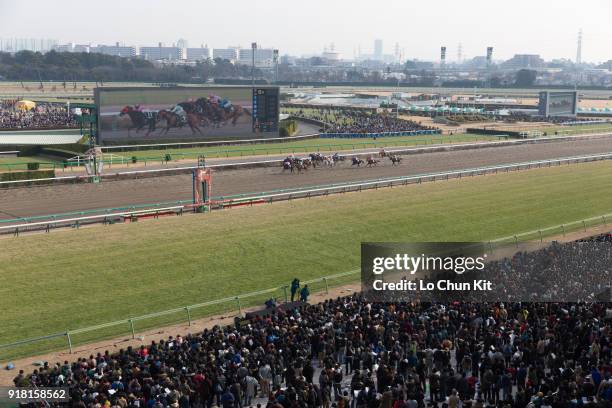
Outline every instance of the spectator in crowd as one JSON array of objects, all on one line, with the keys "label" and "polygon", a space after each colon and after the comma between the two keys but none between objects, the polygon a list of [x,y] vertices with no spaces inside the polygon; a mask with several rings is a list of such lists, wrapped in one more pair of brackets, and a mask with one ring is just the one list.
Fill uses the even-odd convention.
[{"label": "spectator in crowd", "polygon": [[320,131],[323,133],[370,133],[401,132],[423,130],[438,130],[437,128],[425,126],[413,121],[399,118],[389,115],[348,108],[333,109],[329,108],[311,108],[307,109],[293,109],[289,111],[293,115],[307,119],[318,120],[316,121],[323,122],[327,125]]},{"label": "spectator in crowd", "polygon": [[[46,363],[29,374],[21,373],[13,380],[17,386],[44,387],[68,387],[74,407],[96,408],[107,407],[211,407],[236,408],[252,406],[259,386],[267,401],[266,408],[349,408],[492,407],[531,408],[610,407],[612,403],[612,335],[609,322],[612,317],[611,303],[523,302],[397,302],[373,303],[356,294],[290,310],[276,309],[236,327],[214,327],[195,334],[172,337],[145,345],[100,353],[71,362]],[[559,253],[573,253],[572,243],[565,248],[555,246],[550,250]],[[523,253],[522,262],[532,262]],[[343,376],[341,365],[343,361],[347,367]]]},{"label": "spectator in crowd", "polygon": [[295,297],[299,288],[300,288],[300,282],[298,278],[294,278],[291,284],[291,301],[293,302],[295,299]]},{"label": "spectator in crowd", "polygon": [[0,129],[19,129],[42,128],[75,128],[79,126],[74,117],[74,115],[70,112],[65,104],[38,103],[34,109],[28,111],[16,109],[13,105],[18,101],[2,101],[0,104]]},{"label": "spectator in crowd", "polygon": [[309,297],[310,293],[308,286],[309,285],[304,285],[300,292],[300,301],[305,302],[307,302]]}]

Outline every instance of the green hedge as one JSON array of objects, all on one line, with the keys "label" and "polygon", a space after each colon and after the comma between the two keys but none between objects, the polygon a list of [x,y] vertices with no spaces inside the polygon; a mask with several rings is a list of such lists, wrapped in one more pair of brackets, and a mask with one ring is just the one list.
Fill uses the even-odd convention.
[{"label": "green hedge", "polygon": [[32,179],[51,178],[56,176],[54,170],[36,170],[34,171],[15,171],[3,173],[0,173],[0,182],[4,181],[8,181],[25,180]]}]

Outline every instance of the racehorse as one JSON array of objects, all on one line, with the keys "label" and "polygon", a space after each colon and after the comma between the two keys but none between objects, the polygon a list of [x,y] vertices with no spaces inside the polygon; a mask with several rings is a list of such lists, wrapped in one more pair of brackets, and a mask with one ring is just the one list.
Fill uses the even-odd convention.
[{"label": "racehorse", "polygon": [[200,107],[194,102],[182,102],[177,104],[179,106],[184,110],[186,114],[196,115],[201,125],[205,127],[209,126],[210,122],[209,120],[202,111]]},{"label": "racehorse", "polygon": [[365,163],[364,160],[361,159],[357,157],[353,157],[352,159],[352,163],[351,165],[353,166],[357,165],[359,167]]},{"label": "racehorse", "polygon": [[251,116],[251,114],[249,110],[239,105],[233,105],[228,109],[223,108],[216,103],[211,102],[208,98],[200,98],[193,102],[187,102],[183,104],[193,104],[197,107],[193,108],[210,121],[214,127],[220,127],[226,125],[230,120],[233,126],[235,126],[239,118],[243,115]]},{"label": "racehorse", "polygon": [[283,160],[282,166],[283,168],[283,172],[286,170],[290,170],[292,174],[296,169],[299,175],[303,169],[305,172],[311,164],[310,159],[304,159],[288,157]]},{"label": "racehorse", "polygon": [[283,171],[288,170],[290,170],[292,173],[294,169],[293,162],[292,158],[288,157],[282,162]]},{"label": "racehorse", "polygon": [[401,163],[402,158],[398,155],[390,155],[388,156],[391,161],[393,166],[398,165]]},{"label": "racehorse", "polygon": [[[164,110],[160,110],[157,115],[158,120],[166,120],[166,126],[160,134],[160,136],[169,132],[170,128],[179,128],[184,125],[179,115],[170,111]],[[199,127],[200,120],[197,114],[192,113],[188,114],[186,112],[185,118],[186,122],[189,126],[193,134],[196,134],[196,131],[201,134],[204,134]]]},{"label": "racehorse", "polygon": [[156,130],[156,114],[150,111],[148,115],[141,111],[135,109],[131,106],[127,105],[120,112],[119,116],[122,117],[125,115],[128,115],[132,123],[132,127],[128,127],[128,138],[130,135],[130,131],[135,128],[137,133],[144,128],[144,127],[148,125],[148,129],[145,137]]},{"label": "racehorse", "polygon": [[334,163],[334,164],[340,161],[344,161],[345,159],[345,157],[344,156],[340,156],[339,153],[335,153],[332,155],[332,159]]},{"label": "racehorse", "polygon": [[366,166],[368,167],[377,166],[377,164],[381,161],[376,159],[375,159],[371,157],[368,157]]},{"label": "racehorse", "polygon": [[316,168],[317,164],[320,165],[322,165],[324,161],[324,160],[323,156],[319,153],[311,153],[310,155],[309,153],[310,160],[312,163],[314,168]]},{"label": "racehorse", "polygon": [[382,159],[383,158],[387,156],[387,154],[384,148],[380,150],[379,155]]},{"label": "racehorse", "polygon": [[328,167],[334,167],[336,163],[333,158],[332,156],[325,156],[323,157],[324,163],[324,165]]}]

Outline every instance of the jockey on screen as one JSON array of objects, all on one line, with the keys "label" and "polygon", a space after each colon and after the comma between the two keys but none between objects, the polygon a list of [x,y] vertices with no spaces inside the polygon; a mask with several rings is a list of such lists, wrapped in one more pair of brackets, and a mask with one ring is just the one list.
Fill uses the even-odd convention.
[{"label": "jockey on screen", "polygon": [[178,116],[183,123],[186,121],[186,114],[183,108],[179,105],[175,105],[170,111],[172,113]]}]

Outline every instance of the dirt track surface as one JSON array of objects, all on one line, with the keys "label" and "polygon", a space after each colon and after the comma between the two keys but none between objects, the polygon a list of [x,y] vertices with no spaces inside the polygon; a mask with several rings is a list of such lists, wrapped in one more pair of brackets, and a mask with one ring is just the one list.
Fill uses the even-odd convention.
[{"label": "dirt track surface", "polygon": [[[313,169],[301,174],[291,174],[278,168],[262,168],[216,172],[213,181],[213,196],[219,196],[252,192],[260,192],[278,189],[381,178],[462,169],[483,166],[607,152],[612,152],[612,138],[605,138],[503,147],[497,147],[460,151],[431,153],[405,156],[401,165],[393,167],[388,160],[384,160],[375,168],[352,167],[347,161],[332,169],[324,168]],[[114,181],[108,181],[98,184],[63,185],[32,187],[0,191],[0,219],[4,219],[117,207],[192,199],[192,177],[188,174],[143,179]]]}]

